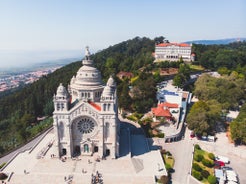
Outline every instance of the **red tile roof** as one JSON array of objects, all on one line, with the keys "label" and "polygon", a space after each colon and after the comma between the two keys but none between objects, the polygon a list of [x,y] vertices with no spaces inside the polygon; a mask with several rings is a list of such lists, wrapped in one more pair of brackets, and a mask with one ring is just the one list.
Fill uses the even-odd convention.
[{"label": "red tile roof", "polygon": [[172,117],[171,112],[170,114],[169,110],[157,107],[158,108],[153,108],[151,109],[154,115],[160,117],[168,117],[168,118]]},{"label": "red tile roof", "polygon": [[120,71],[117,75],[117,77],[122,78],[123,77],[132,78],[134,76],[133,73],[129,72]]},{"label": "red tile roof", "polygon": [[157,44],[156,46],[161,47],[165,47],[175,45],[173,46],[186,47],[190,47],[190,45],[185,43],[159,43],[161,44]]},{"label": "red tile roof", "polygon": [[165,102],[157,105],[159,106],[155,108],[152,108],[151,110],[155,116],[163,117],[167,117],[168,118],[172,117],[172,114],[170,113],[169,108],[178,108],[178,104],[171,103]]},{"label": "red tile roof", "polygon": [[178,104],[165,102],[158,105],[158,106],[172,108],[178,108]]},{"label": "red tile roof", "polygon": [[100,106],[97,104],[93,102],[88,102],[89,104],[99,111],[101,111],[101,106]]}]

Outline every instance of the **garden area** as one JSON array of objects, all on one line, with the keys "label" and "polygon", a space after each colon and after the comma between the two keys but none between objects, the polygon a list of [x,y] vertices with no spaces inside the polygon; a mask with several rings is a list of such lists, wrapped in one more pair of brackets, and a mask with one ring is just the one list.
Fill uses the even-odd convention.
[{"label": "garden area", "polygon": [[157,122],[153,122],[153,121],[152,117],[149,117],[143,118],[143,114],[140,114],[135,112],[130,115],[126,116],[127,119],[132,121],[136,122],[141,125],[141,129],[142,127],[144,131],[146,136],[149,137],[153,137],[164,138],[165,134],[160,131],[158,127],[163,124],[166,123],[165,120],[161,120]]},{"label": "garden area", "polygon": [[170,180],[171,176],[169,175],[174,171],[173,169],[175,161],[172,155],[169,151],[163,150],[161,150],[161,154],[166,168],[168,175],[169,176],[164,176],[164,175],[160,177],[157,181],[157,183],[166,184],[168,184]]},{"label": "garden area", "polygon": [[213,165],[214,167],[214,161],[215,157],[213,153],[209,153],[204,150],[202,150],[198,144],[196,144],[194,150],[193,160],[192,167],[192,176],[203,183],[208,184],[216,184],[216,178],[214,175],[214,170]]}]

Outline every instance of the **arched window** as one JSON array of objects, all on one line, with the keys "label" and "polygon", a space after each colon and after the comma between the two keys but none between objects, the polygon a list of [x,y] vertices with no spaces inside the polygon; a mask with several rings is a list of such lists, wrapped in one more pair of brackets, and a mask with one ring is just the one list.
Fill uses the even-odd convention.
[{"label": "arched window", "polygon": [[103,111],[106,111],[106,106],[108,105],[104,104],[103,105]]},{"label": "arched window", "polygon": [[110,135],[110,123],[106,122],[105,127],[105,138],[108,139]]},{"label": "arched window", "polygon": [[84,152],[88,152],[87,153],[89,152],[89,148],[88,144],[84,144],[83,148],[84,146]]},{"label": "arched window", "polygon": [[108,104],[108,112],[110,110],[110,106],[112,105]]},{"label": "arched window", "polygon": [[64,135],[64,124],[65,123],[61,122],[59,124],[59,136],[61,140],[63,139]]}]

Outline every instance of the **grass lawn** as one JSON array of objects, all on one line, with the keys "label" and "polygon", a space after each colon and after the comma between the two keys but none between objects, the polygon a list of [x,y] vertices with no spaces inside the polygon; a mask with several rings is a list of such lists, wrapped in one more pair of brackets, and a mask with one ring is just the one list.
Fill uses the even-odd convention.
[{"label": "grass lawn", "polygon": [[173,156],[168,156],[167,158],[166,154],[163,154],[163,156],[165,164],[169,164],[173,169],[174,164],[174,160]]},{"label": "grass lawn", "polygon": [[200,65],[190,65],[190,68],[193,70],[197,70],[201,71],[205,69]]}]

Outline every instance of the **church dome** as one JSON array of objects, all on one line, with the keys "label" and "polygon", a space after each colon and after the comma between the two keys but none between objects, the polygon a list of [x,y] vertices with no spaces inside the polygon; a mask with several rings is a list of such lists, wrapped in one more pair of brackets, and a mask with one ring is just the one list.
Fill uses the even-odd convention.
[{"label": "church dome", "polygon": [[106,86],[103,91],[102,96],[103,97],[111,97],[112,96],[114,91],[112,87],[108,86]]},{"label": "church dome", "polygon": [[102,96],[103,97],[111,97],[114,93],[115,83],[113,78],[112,77],[111,75],[109,79],[108,78],[107,84],[103,91]]},{"label": "church dome", "polygon": [[107,86],[114,87],[115,87],[115,82],[112,76],[111,75],[107,82]]},{"label": "church dome", "polygon": [[57,95],[55,96],[60,97],[67,97],[68,95],[66,88],[65,88],[62,84],[61,82],[57,90]]},{"label": "church dome", "polygon": [[101,75],[100,71],[93,67],[93,62],[90,58],[90,54],[89,49],[90,48],[86,47],[85,59],[82,62],[83,66],[78,70],[76,77],[71,80],[71,82],[75,84],[77,86],[83,87],[90,86],[98,86],[103,85],[102,78],[101,80]]},{"label": "church dome", "polygon": [[90,66],[85,65],[81,67],[77,73],[74,83],[78,85],[91,86],[95,86],[102,85],[102,82],[101,75],[100,71],[95,68],[91,66]]}]

